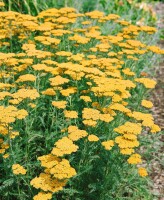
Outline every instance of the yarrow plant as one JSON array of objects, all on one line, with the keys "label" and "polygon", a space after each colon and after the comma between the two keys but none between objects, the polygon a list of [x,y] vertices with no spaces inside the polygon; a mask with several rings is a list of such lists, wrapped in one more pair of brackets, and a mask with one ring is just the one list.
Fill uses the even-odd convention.
[{"label": "yarrow plant", "polygon": [[[132,166],[142,163],[142,157],[137,150],[144,135],[140,134],[147,128],[151,134],[159,132],[160,128],[154,121],[153,117],[147,109],[153,106],[152,102],[146,99],[145,93],[156,86],[156,82],[144,75],[144,64],[141,62],[154,54],[164,54],[163,50],[140,41],[140,37],[148,37],[157,31],[155,27],[134,25],[124,20],[118,14],[111,14],[107,15],[97,10],[83,14],[78,12],[73,8],[66,7],[59,9],[52,8],[41,12],[35,17],[14,12],[1,12],[0,23],[1,30],[0,35],[0,143],[1,164],[0,169],[4,177],[2,183],[3,199],[32,199],[36,200],[63,199],[75,199],[75,195],[80,199],[118,199],[117,194],[118,184],[121,179],[120,172],[126,176],[136,171]],[[138,176],[144,177],[148,175],[146,168],[138,167]],[[13,190],[8,192],[7,188],[12,185]],[[129,174],[128,169],[132,169]],[[11,181],[5,183],[7,179]]]}]

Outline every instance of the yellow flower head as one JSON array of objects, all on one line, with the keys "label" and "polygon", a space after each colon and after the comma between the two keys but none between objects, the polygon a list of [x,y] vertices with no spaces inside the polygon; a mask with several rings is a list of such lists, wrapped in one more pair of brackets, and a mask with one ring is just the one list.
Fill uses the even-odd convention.
[{"label": "yellow flower head", "polygon": [[65,109],[66,107],[67,102],[65,101],[52,101],[52,105],[57,108],[60,109]]},{"label": "yellow flower head", "polygon": [[65,117],[68,118],[74,119],[78,118],[78,113],[75,111],[71,111],[65,110],[64,113]]},{"label": "yellow flower head", "polygon": [[52,193],[48,193],[40,192],[32,198],[34,199],[32,200],[48,200],[52,199]]},{"label": "yellow flower head", "polygon": [[111,150],[114,145],[114,141],[112,140],[107,140],[109,141],[105,141],[101,143],[102,145],[102,147],[103,145],[106,150]]},{"label": "yellow flower head", "polygon": [[49,88],[42,92],[43,95],[53,96],[57,94],[56,93],[52,88]]},{"label": "yellow flower head", "polygon": [[0,7],[4,7],[6,5],[2,2],[0,2]]},{"label": "yellow flower head", "polygon": [[13,173],[16,175],[20,174],[25,175],[26,173],[26,169],[22,166],[18,164],[13,164],[12,167]]},{"label": "yellow flower head", "polygon": [[88,136],[88,141],[92,142],[96,142],[100,140],[99,139],[96,135],[92,134]]},{"label": "yellow flower head", "polygon": [[139,154],[132,154],[127,161],[128,161],[129,164],[138,164],[142,162],[141,157]]},{"label": "yellow flower head", "polygon": [[69,79],[61,77],[62,76],[56,76],[55,78],[51,78],[49,79],[51,83],[49,83],[53,86],[57,86],[65,84],[63,83],[68,83],[69,81]]},{"label": "yellow flower head", "polygon": [[141,105],[147,108],[152,108],[153,107],[153,103],[150,101],[146,100],[142,100]]},{"label": "yellow flower head", "polygon": [[53,166],[50,170],[50,174],[51,174],[56,178],[60,180],[68,178],[70,178],[76,175],[76,173],[75,169],[71,167],[69,161],[65,159],[62,159],[62,161]]},{"label": "yellow flower head", "polygon": [[91,98],[88,96],[80,96],[80,99],[84,100],[86,102],[92,102]]},{"label": "yellow flower head", "polygon": [[36,81],[36,77],[34,75],[30,74],[27,74],[19,76],[19,78],[15,81],[18,82],[24,82],[29,81],[33,82]]},{"label": "yellow flower head", "polygon": [[62,139],[58,140],[55,144],[56,147],[53,148],[52,153],[54,155],[58,156],[62,156],[66,154],[70,154],[77,151],[78,150],[78,146],[74,144],[73,144],[72,140],[67,137],[63,137]]},{"label": "yellow flower head", "polygon": [[140,176],[144,177],[148,175],[147,170],[145,168],[141,167],[139,169],[138,167],[138,172]]},{"label": "yellow flower head", "polygon": [[68,129],[68,134],[69,132],[68,138],[72,140],[72,141],[76,141],[82,138],[87,136],[89,134],[84,130],[77,129],[79,128],[76,126],[69,126]]},{"label": "yellow flower head", "polygon": [[146,88],[151,88],[149,89],[154,88],[155,88],[156,83],[157,82],[148,78],[136,78],[135,81],[143,84]]}]

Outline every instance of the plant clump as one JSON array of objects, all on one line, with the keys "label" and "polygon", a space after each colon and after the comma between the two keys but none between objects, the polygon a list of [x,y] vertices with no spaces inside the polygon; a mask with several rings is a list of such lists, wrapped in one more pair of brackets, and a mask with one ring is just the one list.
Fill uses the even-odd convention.
[{"label": "plant clump", "polygon": [[[154,122],[154,118],[147,109],[153,106],[151,102],[145,99],[145,92],[155,87],[156,82],[150,78],[141,76],[144,71],[144,65],[141,61],[154,54],[164,54],[163,50],[153,45],[148,45],[140,40],[140,34],[149,37],[157,31],[154,27],[136,25],[124,20],[117,14],[108,14],[98,11],[83,13],[77,13],[74,8],[65,7],[60,9],[53,8],[40,12],[36,17],[11,11],[0,13],[0,100],[0,151],[4,168],[3,172],[8,170],[7,166],[12,167],[12,174],[26,177],[17,182],[19,188],[19,183],[26,179],[30,187],[41,191],[34,195],[33,199],[52,199],[54,194],[60,192],[69,185],[72,178],[71,186],[80,174],[81,166],[85,166],[86,159],[94,165],[89,159],[92,153],[98,159],[104,159],[102,154],[107,155],[107,160],[120,158],[128,165],[136,165],[142,162],[142,157],[136,149],[141,145],[142,132],[146,128],[152,133],[160,132],[160,127]],[[143,177],[148,175],[146,168],[138,168],[139,175]],[[114,27],[107,31],[104,27]],[[108,172],[103,167],[105,175]],[[21,156],[15,155],[19,151]]]}]

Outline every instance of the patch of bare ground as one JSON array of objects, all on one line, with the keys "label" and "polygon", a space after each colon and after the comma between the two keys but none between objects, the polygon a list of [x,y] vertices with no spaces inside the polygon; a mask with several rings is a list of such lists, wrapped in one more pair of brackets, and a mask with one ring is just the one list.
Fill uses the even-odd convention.
[{"label": "patch of bare ground", "polygon": [[[152,158],[153,158],[150,163],[151,173],[150,175],[153,182],[152,188],[152,192],[156,198],[153,199],[164,200],[164,158],[163,154],[164,150],[164,135],[160,134],[156,141],[154,142],[153,147],[155,150],[153,153]],[[155,68],[155,78],[157,82],[157,83],[156,87],[152,93],[151,99],[154,105],[154,107],[152,110],[155,121],[160,127],[161,128],[161,132],[164,132],[164,58],[162,58],[160,63],[159,66]],[[157,23],[158,27],[158,29],[164,29],[164,3],[157,3],[154,8],[155,11],[159,19]],[[164,49],[164,40],[160,40],[157,45],[161,47],[160,48]]]}]

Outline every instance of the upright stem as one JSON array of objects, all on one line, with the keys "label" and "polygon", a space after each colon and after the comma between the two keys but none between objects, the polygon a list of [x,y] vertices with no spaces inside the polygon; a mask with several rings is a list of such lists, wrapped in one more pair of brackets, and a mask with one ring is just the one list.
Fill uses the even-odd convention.
[{"label": "upright stem", "polygon": [[68,0],[65,0],[65,7],[68,7]]},{"label": "upright stem", "polygon": [[23,0],[26,7],[28,11],[28,15],[29,13],[31,16],[31,11],[29,6],[26,0]]},{"label": "upright stem", "polygon": [[[8,124],[8,138],[10,153],[11,151],[10,155],[12,155],[12,164],[14,164],[15,160],[14,152],[13,151],[12,146],[12,142],[10,136],[10,127]],[[20,198],[21,195],[19,184],[19,181],[17,176],[16,174],[17,186],[18,191],[19,195]]]},{"label": "upright stem", "polygon": [[8,10],[11,11],[12,2],[13,1],[9,0],[8,6]]}]

